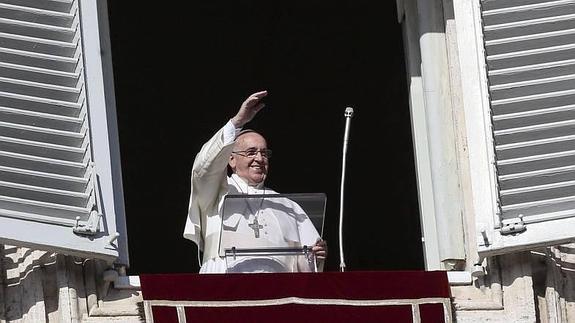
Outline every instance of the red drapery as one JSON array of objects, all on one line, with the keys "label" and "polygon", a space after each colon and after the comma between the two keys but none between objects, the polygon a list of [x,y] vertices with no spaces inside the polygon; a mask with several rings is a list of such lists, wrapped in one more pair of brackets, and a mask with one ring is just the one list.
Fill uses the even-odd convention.
[{"label": "red drapery", "polygon": [[423,322],[443,322],[450,321],[449,306],[450,293],[446,273],[442,271],[403,271],[399,272],[346,272],[254,274],[216,274],[210,275],[188,274],[140,275],[143,296],[148,308],[147,316],[153,315],[154,322],[178,322],[178,310],[180,317],[185,316],[187,322],[393,322],[412,322],[419,319]]}]

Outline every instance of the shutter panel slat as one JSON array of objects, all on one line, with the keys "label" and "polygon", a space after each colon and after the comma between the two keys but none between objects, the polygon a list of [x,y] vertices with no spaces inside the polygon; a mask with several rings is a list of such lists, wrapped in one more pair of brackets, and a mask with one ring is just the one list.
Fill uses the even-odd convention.
[{"label": "shutter panel slat", "polygon": [[575,169],[572,167],[559,167],[561,168],[547,169],[536,172],[523,173],[519,174],[512,174],[511,176],[517,175],[516,178],[502,176],[500,180],[500,189],[504,190],[521,188],[555,183],[563,181],[570,181],[575,180]]},{"label": "shutter panel slat", "polygon": [[[506,173],[504,170],[508,169],[512,170],[510,166],[515,166],[527,163],[536,162],[543,162],[551,160],[575,155],[575,150],[567,150],[569,151],[564,151],[548,154],[534,155],[523,157],[502,160],[498,160],[497,164],[502,167],[502,172],[501,170],[502,175]],[[508,166],[507,168],[503,168],[504,166]]]},{"label": "shutter panel slat", "polygon": [[13,93],[26,95],[29,96],[34,95],[38,97],[62,101],[73,102],[77,102],[81,92],[81,89],[60,86],[14,79],[0,77],[0,87],[5,91],[9,91]]},{"label": "shutter panel slat", "polygon": [[548,139],[563,136],[571,135],[574,133],[573,129],[574,121],[569,120],[560,122],[538,125],[528,126],[521,128],[517,128],[502,130],[498,130],[495,138],[498,145],[504,145],[525,142],[529,142]]},{"label": "shutter panel slat", "polygon": [[9,4],[2,2],[0,5],[0,17],[11,18],[17,17],[19,20],[23,21],[62,27],[70,27],[74,23],[75,13],[72,6],[69,11],[47,10],[26,6]]},{"label": "shutter panel slat", "polygon": [[19,50],[31,52],[48,54],[67,57],[74,57],[76,50],[76,45],[78,44],[58,41],[48,40],[32,37],[17,35],[0,32],[0,41],[3,47]]},{"label": "shutter panel slat", "polygon": [[[495,129],[501,129],[494,131],[496,137],[509,135],[507,136],[518,134],[541,133],[547,130],[555,131],[558,128],[571,126],[575,124],[575,120],[566,119],[560,119],[561,117],[566,118],[574,117],[570,112],[569,114],[556,116],[560,120],[552,123],[549,115],[539,116],[539,118],[531,118],[535,120],[526,120],[527,118],[523,118],[523,120],[512,120],[516,122],[508,122],[507,124],[500,122],[495,125]],[[524,141],[524,137],[520,137],[518,140]],[[541,124],[533,124],[539,122]],[[502,139],[501,141],[506,141]]]},{"label": "shutter panel slat", "polygon": [[71,162],[62,160],[40,157],[4,151],[0,151],[0,165],[4,165],[8,167],[20,168],[28,170],[36,170],[42,172],[64,175],[69,176],[84,177],[86,173],[88,165],[85,163]]},{"label": "shutter panel slat", "polygon": [[570,29],[568,30],[562,30],[545,33],[533,34],[509,38],[500,39],[496,41],[486,42],[486,51],[487,55],[494,56],[500,54],[512,52],[517,52],[561,46],[571,44],[575,38],[575,29]]},{"label": "shutter panel slat", "polygon": [[[74,221],[70,220],[66,218],[61,218],[57,215],[63,211],[59,209],[55,209],[54,215],[47,215],[39,214],[32,212],[20,211],[16,211],[12,209],[0,209],[0,215],[7,217],[11,217],[23,220],[59,225],[72,226]],[[14,207],[15,204],[11,203],[5,203],[0,199],[0,208],[7,207]],[[26,209],[30,208],[29,202],[24,200],[22,204]],[[46,208],[45,206],[41,206],[41,208]]]},{"label": "shutter panel slat", "polygon": [[526,97],[534,95],[548,93],[551,91],[560,91],[572,89],[575,85],[575,75],[567,75],[563,76],[560,76],[535,80],[531,80],[494,86],[490,87],[493,100],[504,99],[510,97]]},{"label": "shutter panel slat", "polygon": [[63,0],[44,0],[40,1],[36,0],[3,0],[3,3],[39,9],[43,9],[53,11],[65,12],[69,12],[72,7],[73,1]]},{"label": "shutter panel slat", "polygon": [[533,3],[519,6],[509,6],[491,10],[483,10],[483,16],[484,24],[488,26],[491,25],[536,19],[575,13],[575,7],[571,6],[575,3],[573,0],[559,0],[557,1],[534,1]]},{"label": "shutter panel slat", "polygon": [[31,200],[21,199],[5,196],[0,196],[0,214],[6,215],[8,216],[49,223],[55,223],[70,226],[74,224],[76,215],[82,218],[87,218],[89,214],[89,210],[85,208],[81,208],[63,205],[42,202]]},{"label": "shutter panel slat", "polygon": [[563,171],[564,172],[548,173],[543,176],[532,176],[523,178],[516,180],[502,180],[500,188],[502,196],[516,194],[524,192],[528,192],[531,190],[538,190],[548,187],[547,185],[574,185],[564,183],[573,183],[575,180],[575,173]]},{"label": "shutter panel slat", "polygon": [[[573,105],[575,94],[570,91],[564,93],[564,95],[556,96],[541,96],[537,99],[527,100],[511,100],[495,102],[491,100],[491,109],[493,113],[493,117],[495,118],[501,115],[505,115],[513,113],[521,113],[531,111],[544,111],[548,109],[562,109]],[[553,98],[549,101],[549,97]]]},{"label": "shutter panel slat", "polygon": [[52,26],[46,25],[3,18],[0,18],[0,30],[5,30],[12,34],[18,35],[27,36],[49,40],[68,42],[72,42],[75,36],[75,28],[67,27]]},{"label": "shutter panel slat", "polygon": [[572,59],[574,57],[575,45],[571,44],[561,45],[514,52],[497,54],[495,55],[487,56],[487,63],[490,70],[494,70],[531,65],[550,63],[556,61]]},{"label": "shutter panel slat", "polygon": [[540,0],[483,0],[482,2],[484,12],[485,11],[504,8],[511,7],[515,7],[522,6],[539,3],[542,1]]},{"label": "shutter panel slat", "polygon": [[80,114],[80,110],[82,107],[82,103],[58,101],[31,96],[22,95],[0,91],[0,106],[10,107],[20,109],[26,109],[43,113],[52,113],[65,116],[76,116]]},{"label": "shutter panel slat", "polygon": [[79,73],[75,73],[55,71],[39,68],[35,68],[7,63],[0,62],[0,73],[10,79],[19,79],[37,83],[52,84],[58,86],[76,87],[78,83],[80,75]]},{"label": "shutter panel slat", "polygon": [[497,150],[498,160],[504,160],[519,157],[524,157],[536,155],[553,153],[563,151],[567,147],[573,146],[575,140],[574,136],[564,136],[566,137],[551,138],[528,142],[521,142],[514,144],[505,145],[503,149],[499,147]]},{"label": "shutter panel slat", "polygon": [[[540,101],[550,99],[554,100],[551,103],[556,102],[555,100],[561,100],[564,96],[568,103],[572,101],[569,101],[575,93],[575,90],[566,90],[562,91],[552,92],[531,95],[525,96],[513,97],[495,100],[492,100],[491,102],[493,106],[501,106],[509,104],[517,103],[528,104],[532,101],[539,101],[535,104],[546,106]],[[552,104],[548,106],[553,106]]]},{"label": "shutter panel slat", "polygon": [[[25,95],[0,91],[0,105],[18,108],[30,107],[31,110],[40,112],[47,111],[46,113],[57,113],[57,114],[70,116],[77,115],[82,107],[82,103],[59,101],[35,96]],[[57,110],[66,111],[61,113]],[[72,108],[70,109],[61,109],[63,108]],[[17,102],[19,101],[25,101],[23,102]],[[11,102],[9,103],[3,103],[5,102]],[[72,110],[72,113],[68,112]]]},{"label": "shutter panel slat", "polygon": [[[521,33],[513,35],[514,36],[509,35],[509,30],[503,30],[500,36],[504,36],[506,38],[500,38],[484,42],[488,52],[490,49],[501,52],[505,52],[521,50],[525,49],[549,47],[549,44],[555,44],[555,42],[563,36],[571,36],[574,32],[572,22],[572,20],[568,20],[565,26],[570,28],[559,28],[558,30],[556,25],[552,25],[548,26],[544,24],[537,24],[538,29],[534,32],[526,32],[524,27],[519,29]],[[497,45],[513,44],[520,47],[510,47],[505,50],[498,50],[492,49]],[[549,30],[544,27],[555,27],[551,30]],[[536,43],[532,42],[534,41],[539,41]],[[525,44],[522,47],[521,44]]]},{"label": "shutter panel slat", "polygon": [[497,165],[500,170],[500,175],[502,176],[506,175],[519,174],[530,172],[542,171],[560,168],[575,163],[575,153],[571,152],[567,152],[560,154],[552,154],[544,155],[528,160],[526,159],[522,161],[520,159],[500,161]]},{"label": "shutter panel slat", "polygon": [[563,197],[552,199],[534,201],[520,204],[515,204],[501,207],[503,212],[508,212],[508,217],[516,217],[520,215],[527,216],[531,216],[545,214],[540,219],[544,220],[546,216],[552,219],[556,217],[555,212],[564,212],[564,215],[573,215],[573,210],[575,199],[572,195],[567,197]]},{"label": "shutter panel slat", "polygon": [[34,67],[40,68],[56,73],[59,71],[72,73],[76,71],[78,64],[78,57],[67,57],[31,52],[8,48],[4,48],[0,47],[0,57],[3,63],[9,63],[22,66],[28,66],[30,69]]},{"label": "shutter panel slat", "polygon": [[546,66],[537,65],[530,69],[519,71],[520,70],[511,71],[508,73],[490,74],[491,82],[491,87],[497,89],[498,86],[510,86],[506,84],[522,84],[522,82],[537,82],[538,79],[551,79],[554,77],[570,76],[575,74],[575,60],[558,63],[551,66],[547,63]]},{"label": "shutter panel slat", "polygon": [[[543,139],[542,140],[526,141],[517,143],[513,143],[504,145],[499,145],[496,149],[499,157],[504,155],[509,151],[518,151],[525,148],[528,149],[533,146],[538,146],[543,145],[548,146],[552,146],[555,144],[560,144],[567,141],[575,140],[574,134],[569,136],[555,137]],[[529,153],[530,156],[533,153]]]},{"label": "shutter panel slat", "polygon": [[[551,183],[545,184],[543,183],[539,185],[530,185],[525,187],[521,187],[506,189],[501,189],[500,192],[503,197],[516,195],[524,193],[534,192],[551,189],[556,189],[575,186],[575,181],[561,181],[556,180]],[[560,179],[565,180],[565,178]]]},{"label": "shutter panel slat", "polygon": [[537,178],[537,177],[542,178],[548,178],[554,174],[566,174],[575,171],[575,165],[570,165],[568,166],[558,167],[554,168],[550,168],[542,170],[533,171],[520,173],[516,173],[505,175],[500,175],[499,178],[503,183],[510,182],[514,180],[518,180],[519,181],[524,179]]},{"label": "shutter panel slat", "polygon": [[76,132],[80,130],[84,121],[82,117],[70,117],[24,110],[8,108],[0,106],[0,120],[9,120],[14,123],[28,125],[33,125],[42,124],[47,127],[58,130],[68,131],[72,131]]},{"label": "shutter panel slat", "polygon": [[493,70],[489,71],[489,77],[492,85],[528,80],[539,77],[548,77],[554,75],[572,74],[575,64],[575,59],[559,61],[553,61],[548,63],[515,67],[505,69]]},{"label": "shutter panel slat", "polygon": [[546,109],[501,115],[493,118],[494,128],[497,131],[501,129],[518,128],[540,124],[559,122],[571,117],[575,114],[575,106],[570,106],[568,107],[560,107],[552,109]]},{"label": "shutter panel slat", "polygon": [[484,25],[484,36],[488,39],[492,39],[512,37],[533,33],[563,29],[573,28],[570,22],[575,18],[575,14],[568,14],[557,16],[540,18],[529,20],[524,20],[493,25]]},{"label": "shutter panel slat", "polygon": [[544,116],[549,114],[564,113],[575,110],[575,103],[570,105],[562,106],[546,107],[538,109],[513,112],[506,113],[500,109],[503,113],[493,116],[493,120],[496,122],[503,122],[507,120],[519,119],[524,118],[530,118],[540,116]]},{"label": "shutter panel slat", "polygon": [[88,179],[78,177],[64,176],[55,174],[43,173],[40,172],[0,166],[0,176],[7,181],[21,183],[27,185],[37,185],[42,187],[63,190],[67,190],[77,192],[84,192],[88,183]]},{"label": "shutter panel slat", "polygon": [[67,205],[85,208],[88,207],[88,198],[90,196],[86,193],[81,193],[70,191],[53,189],[10,182],[0,181],[0,195],[21,198],[25,198],[42,202]]},{"label": "shutter panel slat", "polygon": [[[508,97],[509,96],[524,96],[527,94],[519,93],[514,95],[511,93],[507,93],[503,92],[504,90],[517,89],[536,86],[547,85],[553,89],[557,88],[560,82],[569,81],[575,79],[575,75],[571,74],[565,75],[560,75],[552,77],[543,77],[540,75],[531,75],[532,78],[537,76],[537,79],[527,79],[522,81],[503,83],[504,84],[494,85],[490,86],[490,90],[500,96]],[[542,92],[543,93],[550,91],[549,90]]]},{"label": "shutter panel slat", "polygon": [[15,138],[4,137],[0,137],[0,148],[2,151],[13,152],[18,152],[26,155],[50,158],[66,161],[77,162],[84,162],[86,150],[84,147],[80,148],[42,143],[34,141],[23,140]]},{"label": "shutter panel slat", "polygon": [[524,20],[516,22],[497,25],[485,26],[484,31],[484,35],[489,39],[504,39],[512,37],[517,37],[527,35],[531,35],[562,30],[573,29],[575,18],[575,14],[564,15],[530,20]]},{"label": "shutter panel slat", "polygon": [[9,123],[0,121],[0,136],[12,137],[20,139],[49,143],[66,146],[81,147],[85,139],[85,133],[79,132],[80,133],[56,130],[48,128],[43,128]]}]

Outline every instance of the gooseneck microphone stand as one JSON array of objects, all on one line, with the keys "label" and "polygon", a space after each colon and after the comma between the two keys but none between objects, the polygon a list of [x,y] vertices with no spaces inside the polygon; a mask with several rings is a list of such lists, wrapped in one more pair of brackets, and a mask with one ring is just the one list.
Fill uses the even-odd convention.
[{"label": "gooseneck microphone stand", "polygon": [[352,116],[354,111],[352,107],[346,107],[344,115],[346,120],[344,136],[343,145],[342,168],[341,182],[340,193],[340,203],[339,226],[339,231],[340,271],[343,272],[345,271],[345,264],[343,248],[343,240],[342,235],[343,226],[344,198],[345,170],[346,172],[346,161],[347,149],[349,137],[349,130]]}]

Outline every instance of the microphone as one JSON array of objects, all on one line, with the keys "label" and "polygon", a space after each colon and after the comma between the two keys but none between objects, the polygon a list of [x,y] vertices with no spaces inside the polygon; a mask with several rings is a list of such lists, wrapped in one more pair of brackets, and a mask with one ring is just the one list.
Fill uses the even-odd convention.
[{"label": "microphone", "polygon": [[347,151],[347,144],[349,140],[349,132],[350,122],[354,112],[353,108],[350,107],[346,107],[344,114],[345,119],[346,117],[346,122],[344,136],[344,146],[343,150],[344,151],[344,157]]},{"label": "microphone", "polygon": [[346,163],[347,149],[349,138],[349,130],[351,121],[354,111],[352,107],[347,107],[344,112],[344,116],[346,119],[343,144],[342,167],[341,183],[340,192],[340,206],[339,231],[340,271],[343,272],[345,271],[345,264],[343,248],[343,230],[342,232],[343,225],[344,195],[345,174],[346,168]]},{"label": "microphone", "polygon": [[347,117],[351,118],[353,115],[354,111],[352,107],[347,107],[345,111],[344,116]]}]

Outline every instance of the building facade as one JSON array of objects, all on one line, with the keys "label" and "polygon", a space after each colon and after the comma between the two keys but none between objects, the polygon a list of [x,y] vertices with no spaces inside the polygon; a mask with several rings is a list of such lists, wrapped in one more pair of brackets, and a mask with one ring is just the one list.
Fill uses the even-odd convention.
[{"label": "building facade", "polygon": [[[448,271],[452,290],[454,318],[457,322],[575,322],[575,144],[575,3],[570,0],[397,0],[398,22],[403,26],[410,104],[426,269]],[[64,1],[1,0],[0,5],[0,215],[0,280],[0,322],[139,321],[145,319],[137,281],[124,275],[128,259],[109,42],[105,1],[74,0]]]}]

